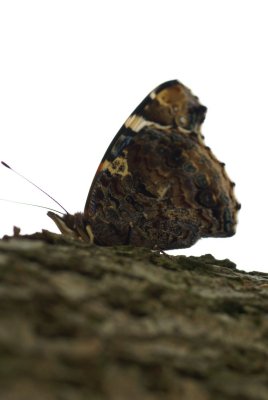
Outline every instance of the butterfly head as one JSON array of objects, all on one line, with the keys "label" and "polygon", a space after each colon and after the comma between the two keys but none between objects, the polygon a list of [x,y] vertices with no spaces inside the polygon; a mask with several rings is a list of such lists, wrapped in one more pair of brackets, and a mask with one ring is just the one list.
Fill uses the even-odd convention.
[{"label": "butterfly head", "polygon": [[148,101],[144,108],[144,116],[149,120],[165,126],[172,126],[186,131],[199,133],[201,125],[205,118],[207,108],[199,103],[199,99],[191,93],[189,89],[178,81],[170,81],[161,85],[152,92],[150,93]]},{"label": "butterfly head", "polygon": [[85,218],[83,213],[65,214],[62,216],[50,211],[46,214],[54,221],[60,231],[64,236],[74,239],[81,240],[87,242],[91,244],[94,242],[94,236],[90,226],[88,222]]}]

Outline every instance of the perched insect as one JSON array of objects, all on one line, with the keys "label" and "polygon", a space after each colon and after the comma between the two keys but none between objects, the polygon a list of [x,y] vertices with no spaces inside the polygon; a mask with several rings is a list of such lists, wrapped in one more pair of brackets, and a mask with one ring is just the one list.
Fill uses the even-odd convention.
[{"label": "perched insect", "polygon": [[228,237],[234,235],[237,221],[237,211],[241,208],[233,193],[234,184],[227,175],[223,166],[204,143],[200,128],[205,118],[206,108],[200,104],[198,98],[192,94],[190,90],[174,79],[159,86],[148,95],[128,118],[111,143],[100,164],[90,189],[83,213],[68,214],[61,216],[53,212],[48,212],[48,216],[52,218],[63,235],[105,246],[118,245],[132,245],[165,250],[191,247],[199,238],[210,237]]},{"label": "perched insect", "polygon": [[[51,210],[47,214],[56,224],[63,235],[104,246],[121,245],[132,245],[165,250],[191,247],[198,239],[206,237],[228,237],[234,235],[237,222],[237,212],[240,208],[233,191],[234,183],[228,178],[223,164],[214,156],[209,147],[205,146],[201,132],[201,125],[205,118],[206,109],[186,86],[174,80],[163,83],[151,92],[141,103],[130,116],[114,138],[100,163],[88,195],[83,213],[70,214],[54,199],[31,181],[14,171],[46,194],[62,207],[65,213],[60,215]],[[5,167],[13,169],[3,161]]]}]

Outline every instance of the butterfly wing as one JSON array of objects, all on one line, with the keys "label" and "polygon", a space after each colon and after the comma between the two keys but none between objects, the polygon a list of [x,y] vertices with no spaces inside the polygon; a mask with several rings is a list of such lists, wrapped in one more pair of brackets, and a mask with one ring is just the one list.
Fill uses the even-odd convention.
[{"label": "butterfly wing", "polygon": [[206,108],[200,104],[198,98],[192,94],[190,90],[177,81],[169,81],[159,86],[146,97],[130,116],[114,138],[103,158],[98,169],[89,192],[84,211],[84,219],[89,227],[96,243],[102,245],[131,244],[153,248],[169,249],[189,247],[202,237],[232,236],[235,231],[237,210],[239,206],[234,196],[232,183],[225,172],[224,167],[204,144],[200,128],[205,116]]}]

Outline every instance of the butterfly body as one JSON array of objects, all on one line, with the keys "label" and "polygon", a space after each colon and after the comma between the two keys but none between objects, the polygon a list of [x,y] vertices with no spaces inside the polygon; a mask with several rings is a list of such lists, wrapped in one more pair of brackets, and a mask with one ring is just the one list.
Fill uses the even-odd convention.
[{"label": "butterfly body", "polygon": [[204,143],[200,128],[205,116],[206,108],[200,104],[198,98],[191,93],[189,89],[177,81],[170,81],[161,85],[148,95],[127,120],[117,134],[103,157],[90,189],[83,213],[68,214],[61,217],[51,212],[47,213],[55,222],[63,234],[100,245],[132,245],[165,250],[190,247],[201,237],[228,237],[234,234],[237,221],[237,212],[240,207],[235,198],[232,183],[225,172],[224,165],[218,161],[211,151]]}]

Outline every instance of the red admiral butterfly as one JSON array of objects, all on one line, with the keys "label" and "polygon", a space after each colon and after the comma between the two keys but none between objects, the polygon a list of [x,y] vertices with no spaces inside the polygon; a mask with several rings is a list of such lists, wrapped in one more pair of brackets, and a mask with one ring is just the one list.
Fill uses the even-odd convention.
[{"label": "red admiral butterfly", "polygon": [[165,250],[191,247],[199,238],[210,237],[228,237],[234,235],[237,221],[237,215],[240,205],[236,200],[233,190],[234,184],[227,176],[224,167],[204,143],[200,128],[205,118],[206,109],[186,86],[173,79],[159,86],[148,95],[128,118],[111,143],[100,164],[90,189],[83,213],[68,214],[60,216],[53,212],[48,212],[48,216],[52,218],[63,235],[104,246],[121,245],[132,245]]}]

